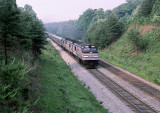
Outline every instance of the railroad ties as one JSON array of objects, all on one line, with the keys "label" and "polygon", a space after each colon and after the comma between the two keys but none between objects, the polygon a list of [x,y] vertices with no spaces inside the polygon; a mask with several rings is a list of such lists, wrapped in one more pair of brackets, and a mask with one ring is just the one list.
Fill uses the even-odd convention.
[{"label": "railroad ties", "polygon": [[93,75],[104,85],[116,95],[131,108],[134,112],[139,113],[157,113],[157,111],[156,111],[151,107],[146,104],[133,95],[122,87],[113,81],[109,78],[104,75],[99,71],[96,69],[89,69],[88,71]]}]

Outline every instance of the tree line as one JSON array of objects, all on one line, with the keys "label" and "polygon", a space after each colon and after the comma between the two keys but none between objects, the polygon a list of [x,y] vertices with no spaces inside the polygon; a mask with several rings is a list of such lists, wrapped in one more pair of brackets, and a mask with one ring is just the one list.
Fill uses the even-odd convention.
[{"label": "tree line", "polygon": [[[72,21],[61,22],[57,24],[50,23],[46,24],[46,27],[49,32],[56,34],[65,38],[71,38],[77,40],[81,40],[88,43],[96,45],[97,47],[104,48],[108,46],[114,42],[119,38],[120,38],[124,31],[128,29],[129,26],[136,23],[143,24],[148,24],[153,23],[157,24],[160,23],[159,4],[159,0],[126,0],[126,3],[123,4],[117,7],[112,10],[108,10],[104,11],[102,8],[98,9],[88,9],[76,20],[74,20],[74,24],[68,24]],[[76,31],[82,31],[80,32],[74,32],[76,28]],[[68,30],[72,25],[72,29]],[[74,33],[77,33],[76,37]],[[83,34],[78,34],[80,33],[82,33]]]},{"label": "tree line", "polygon": [[1,56],[1,60],[5,59],[5,64],[8,64],[8,60],[9,56],[8,57],[8,52],[12,52],[12,50],[24,49],[25,50],[31,50],[34,55],[36,56],[40,54],[41,53],[41,49],[44,47],[45,41],[45,28],[43,27],[43,23],[36,17],[36,13],[33,11],[31,6],[27,5],[26,4],[24,8],[18,8],[16,2],[16,0],[0,0],[0,38]]},{"label": "tree line", "polygon": [[119,38],[120,38],[124,31],[126,30],[127,26],[127,22],[130,17],[132,17],[133,12],[142,4],[143,0],[127,0],[126,3],[123,4],[117,7],[112,10],[108,10],[104,11],[103,9],[93,9],[95,10],[90,9],[86,10],[78,19],[76,23],[77,27],[85,32],[85,36],[83,40],[88,43],[93,44],[100,48],[104,48],[107,47],[117,40]]},{"label": "tree line", "polygon": [[[132,14],[132,12],[144,1],[142,0],[127,0],[126,3],[123,4],[117,7],[112,10],[107,10],[105,12],[102,8],[96,9],[88,9],[75,21],[74,19],[74,26],[73,24],[71,25],[75,27],[72,27],[73,29],[72,30],[68,31],[66,29],[72,26],[69,25],[68,23],[70,23],[70,21],[68,21],[64,23],[62,22],[60,26],[60,24],[50,23],[46,24],[45,26],[49,32],[56,34],[65,38],[72,38],[76,40],[81,40],[95,45],[101,48],[103,48],[109,45],[113,42],[120,37],[125,29],[125,24],[127,20]],[[69,31],[74,31],[75,28],[76,30],[81,31],[82,34],[81,35],[77,33],[77,36],[74,36],[74,32],[72,32],[72,33]],[[68,24],[68,25],[66,28],[65,24]],[[60,28],[62,32],[60,32],[57,32],[60,30]],[[67,34],[68,33],[69,33],[71,34],[69,35],[64,35]],[[64,32],[66,33],[64,34],[64,33],[61,33]],[[62,26],[64,27],[59,27]]]}]

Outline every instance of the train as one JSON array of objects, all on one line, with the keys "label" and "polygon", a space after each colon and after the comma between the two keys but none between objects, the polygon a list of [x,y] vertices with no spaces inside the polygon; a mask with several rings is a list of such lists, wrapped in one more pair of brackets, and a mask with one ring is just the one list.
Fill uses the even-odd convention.
[{"label": "train", "polygon": [[88,44],[81,42],[71,39],[67,38],[63,38],[49,33],[49,35],[50,39],[57,43],[60,46],[65,50],[69,52],[72,55],[82,64],[89,68],[95,68],[97,67],[99,58],[98,57],[98,51],[96,47],[94,45]]}]

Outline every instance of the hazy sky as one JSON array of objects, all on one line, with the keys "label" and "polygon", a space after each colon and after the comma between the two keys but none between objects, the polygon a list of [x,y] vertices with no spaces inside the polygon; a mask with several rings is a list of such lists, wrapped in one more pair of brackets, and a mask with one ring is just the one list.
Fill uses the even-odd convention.
[{"label": "hazy sky", "polygon": [[95,9],[102,8],[105,10],[110,9],[112,9],[123,3],[125,3],[125,0],[17,0],[17,3],[19,7],[24,7],[25,4],[27,4],[31,5],[33,9],[37,14],[38,17],[45,23],[51,22],[55,22],[64,21],[72,19],[78,19],[78,18],[83,12],[89,8]]}]

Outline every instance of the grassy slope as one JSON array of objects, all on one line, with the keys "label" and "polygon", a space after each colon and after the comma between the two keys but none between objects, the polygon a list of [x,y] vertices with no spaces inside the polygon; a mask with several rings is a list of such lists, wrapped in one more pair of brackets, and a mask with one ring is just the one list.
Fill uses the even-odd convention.
[{"label": "grassy slope", "polygon": [[157,28],[150,31],[148,32],[143,35],[143,38],[146,38],[149,42],[148,48],[147,51],[143,52],[137,52],[136,53],[135,48],[127,37],[127,33],[124,34],[118,41],[111,45],[108,49],[102,50],[99,53],[100,57],[103,59],[112,63],[141,77],[152,82],[156,83],[160,85],[160,37],[160,32],[159,28]]},{"label": "grassy slope", "polygon": [[44,90],[40,99],[39,104],[41,107],[44,113],[61,113],[65,112],[66,113],[68,111],[72,113],[106,113],[106,111],[95,98],[92,93],[87,90],[77,79],[73,74],[69,68],[61,58],[58,52],[49,44],[48,46],[47,44],[47,49],[43,51],[43,53],[40,57],[40,70],[39,70],[42,75],[40,79],[42,86]]}]

